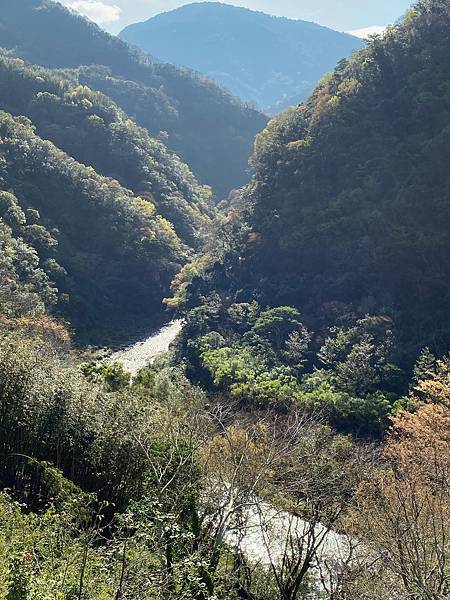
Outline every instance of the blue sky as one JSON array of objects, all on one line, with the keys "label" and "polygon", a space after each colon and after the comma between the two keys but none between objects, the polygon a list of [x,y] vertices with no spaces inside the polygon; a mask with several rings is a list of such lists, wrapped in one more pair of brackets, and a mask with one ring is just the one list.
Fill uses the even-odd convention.
[{"label": "blue sky", "polygon": [[[411,4],[411,0],[226,0],[226,3],[266,12],[271,14],[314,21],[341,31],[363,30],[382,27],[391,24],[403,14]],[[72,7],[100,24],[105,28],[115,33],[119,32],[125,25],[138,21],[145,20],[161,12],[173,9],[189,3],[185,0],[63,0],[62,3]]]}]

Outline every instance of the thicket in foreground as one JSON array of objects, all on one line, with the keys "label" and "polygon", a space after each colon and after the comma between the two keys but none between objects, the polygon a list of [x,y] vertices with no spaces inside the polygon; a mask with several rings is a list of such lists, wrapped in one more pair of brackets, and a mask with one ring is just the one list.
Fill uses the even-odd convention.
[{"label": "thicket in foreground", "polygon": [[399,412],[380,457],[377,447],[336,433],[311,411],[293,406],[283,415],[272,410],[249,413],[225,397],[209,396],[188,381],[181,370],[163,363],[144,369],[132,383],[119,365],[83,364],[71,351],[63,329],[47,319],[9,319],[3,324],[0,339],[0,442],[2,491],[0,499],[0,597],[26,599],[46,597],[108,599],[116,598],[226,600],[242,598],[299,600],[306,597],[387,598],[394,588],[398,598],[426,598],[425,589],[441,600],[448,595],[449,572],[448,521],[449,495],[449,418],[448,362],[439,362],[415,388],[417,413]]}]

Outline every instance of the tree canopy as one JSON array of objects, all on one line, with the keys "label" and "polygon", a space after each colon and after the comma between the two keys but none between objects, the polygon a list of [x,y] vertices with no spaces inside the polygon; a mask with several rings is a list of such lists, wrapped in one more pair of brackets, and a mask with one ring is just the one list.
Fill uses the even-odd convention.
[{"label": "tree canopy", "polygon": [[80,82],[107,94],[128,114],[155,137],[161,134],[169,147],[187,163],[202,183],[212,186],[219,196],[224,196],[233,188],[241,186],[248,181],[248,160],[254,137],[268,122],[265,116],[234,98],[215,84],[190,70],[159,63],[144,53],[130,47],[126,42],[108,34],[93,23],[51,0],[21,0],[0,6],[1,46],[12,50],[30,62],[52,68],[75,68],[88,66]]},{"label": "tree canopy", "polygon": [[266,130],[257,137],[253,159],[255,176],[244,192],[245,217],[249,232],[248,239],[238,251],[246,260],[239,266],[240,280],[234,289],[241,289],[241,299],[257,297],[272,305],[293,305],[301,310],[307,322],[316,327],[356,314],[385,314],[394,319],[400,334],[405,355],[414,358],[425,345],[439,352],[445,351],[450,332],[448,282],[450,271],[449,179],[446,159],[449,149],[448,125],[449,117],[448,89],[450,84],[448,27],[449,21],[448,2],[433,1],[417,3],[403,21],[369,43],[368,47],[340,64],[316,89],[310,100],[272,120]]},{"label": "tree canopy", "polygon": [[30,266],[22,268],[24,282],[39,277],[43,292],[50,285],[40,270],[45,270],[49,279],[58,289],[58,309],[83,334],[94,340],[112,332],[111,325],[119,332],[127,320],[139,318],[149,319],[161,309],[160,304],[173,276],[186,258],[187,249],[178,238],[171,223],[158,214],[152,202],[134,195],[114,180],[99,176],[92,167],[86,167],[36,135],[30,122],[22,117],[14,118],[6,113],[0,113],[0,185],[3,190],[5,236],[14,235],[16,250],[27,253]]}]

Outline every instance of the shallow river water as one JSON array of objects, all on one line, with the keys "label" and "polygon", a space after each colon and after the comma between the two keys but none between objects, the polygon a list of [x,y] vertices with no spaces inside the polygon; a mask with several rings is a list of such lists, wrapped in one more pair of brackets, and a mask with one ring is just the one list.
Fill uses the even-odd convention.
[{"label": "shallow river water", "polygon": [[[267,566],[273,561],[281,560],[286,540],[293,531],[301,538],[309,528],[309,524],[284,512],[277,512],[273,507],[260,502],[258,511],[252,508],[247,509],[246,516],[247,527],[244,536],[239,542],[244,552],[251,560]],[[134,376],[143,368],[149,364],[159,355],[168,351],[171,344],[182,329],[182,320],[174,320],[149,337],[111,355],[108,359],[113,362],[121,362],[128,371]],[[342,561],[349,551],[348,539],[332,531],[328,532],[321,526],[317,526],[316,531],[317,537],[323,537],[324,542],[318,557],[319,564],[331,559],[337,562]],[[237,534],[231,529],[226,535],[226,541],[232,545],[237,544]]]},{"label": "shallow river water", "polygon": [[149,364],[159,355],[168,351],[170,345],[175,339],[182,327],[182,320],[174,320],[161,328],[161,329],[147,338],[136,343],[122,350],[113,353],[108,359],[112,362],[121,362],[128,371],[134,376],[143,368]]}]

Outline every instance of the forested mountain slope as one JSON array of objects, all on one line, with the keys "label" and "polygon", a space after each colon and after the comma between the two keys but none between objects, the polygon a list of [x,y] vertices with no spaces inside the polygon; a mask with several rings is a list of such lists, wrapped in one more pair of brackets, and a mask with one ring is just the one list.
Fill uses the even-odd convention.
[{"label": "forested mountain slope", "polygon": [[[83,166],[48,142],[37,137],[30,122],[23,117],[14,118],[6,113],[0,113],[0,170],[2,245],[5,254],[2,266],[2,286],[38,295],[43,308],[50,308],[58,300],[58,311],[70,320],[82,339],[99,342],[132,330],[161,310],[160,305],[171,279],[186,258],[187,249],[176,235],[171,224],[160,216],[151,202],[135,196],[114,180],[99,176],[92,168]],[[24,311],[14,316],[28,316],[39,310],[39,302],[24,301]]]},{"label": "forested mountain slope", "polygon": [[84,65],[100,65],[107,68],[88,70],[89,85],[107,94],[133,118],[155,136],[162,134],[168,146],[179,154],[204,184],[210,184],[219,195],[225,195],[231,188],[244,184],[248,178],[247,162],[254,136],[266,123],[265,117],[256,111],[247,107],[212,83],[189,71],[152,62],[150,57],[130,48],[125,42],[106,33],[92,23],[50,0],[19,0],[13,4],[4,2],[0,6],[0,46],[11,49],[31,62],[49,67],[74,68]]},{"label": "forested mountain slope", "polygon": [[[0,271],[1,275],[0,294],[1,315],[0,320],[3,324],[3,319],[14,319],[26,317],[32,318],[37,315],[41,315],[55,303],[57,291],[51,281],[49,276],[39,264],[39,257],[36,249],[30,245],[31,239],[27,243],[23,237],[19,236],[17,230],[25,225],[25,214],[19,206],[17,200],[10,192],[0,192]],[[54,270],[59,268],[55,262],[48,262],[44,266]],[[44,230],[40,231],[45,235]]]},{"label": "forested mountain slope", "polygon": [[[294,600],[336,598],[351,600],[447,600],[450,596],[450,485],[449,192],[449,1],[425,0],[394,30],[332,74],[305,105],[274,120],[257,141],[254,181],[241,192],[230,194],[227,212],[214,212],[205,237],[201,227],[211,214],[202,188],[181,161],[126,117],[113,101],[79,82],[98,77],[119,94],[139,84],[120,81],[98,66],[49,71],[0,55],[0,600]],[[84,347],[83,342],[106,343],[153,324],[173,276],[177,295],[170,300],[183,318],[183,329],[166,354],[150,364],[155,348],[145,355],[149,363],[131,377],[115,354]],[[60,314],[71,320],[83,348],[77,349]],[[134,96],[147,107],[152,91]],[[143,351],[160,335],[134,345]],[[205,241],[196,253],[185,242]]]},{"label": "forested mountain slope", "polygon": [[56,72],[26,65],[23,61],[0,53],[0,108],[16,115],[24,115],[31,119],[40,137],[51,140],[54,144],[82,163],[91,166],[100,174],[115,178],[124,186],[154,202],[159,213],[170,221],[187,245],[196,246],[201,242],[204,227],[212,213],[208,189],[202,189],[186,166],[160,142],[150,137],[146,130],[140,128],[130,119],[107,97],[63,76],[63,72]]},{"label": "forested mountain slope", "polygon": [[189,67],[209,76],[241,99],[256,102],[259,107],[270,112],[275,112],[306,99],[319,79],[336,65],[340,59],[350,56],[352,52],[363,47],[364,43],[355,37],[305,21],[274,17],[263,13],[215,2],[189,4],[172,11],[163,13],[144,22],[128,26],[120,34],[122,38],[166,62]]},{"label": "forested mountain slope", "polygon": [[339,66],[316,90],[308,102],[275,118],[257,139],[253,162],[256,175],[240,200],[247,208],[247,229],[223,264],[210,272],[210,286],[242,301],[257,299],[263,306],[291,305],[300,308],[307,323],[317,328],[348,322],[368,314],[385,315],[394,320],[399,337],[397,348],[409,366],[424,345],[445,353],[450,339],[450,181],[448,168],[450,107],[450,36],[450,6],[447,0],[420,1],[402,23]]}]

